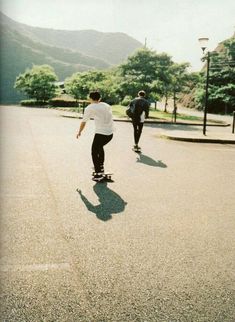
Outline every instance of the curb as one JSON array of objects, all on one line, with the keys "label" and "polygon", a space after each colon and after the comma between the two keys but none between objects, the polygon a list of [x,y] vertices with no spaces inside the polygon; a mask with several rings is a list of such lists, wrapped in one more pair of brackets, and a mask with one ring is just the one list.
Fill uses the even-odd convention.
[{"label": "curb", "polygon": [[[163,124],[178,125],[199,126],[203,126],[203,124],[201,123],[178,122],[174,123],[170,121],[158,120],[145,120],[145,124]],[[232,125],[228,123],[221,124],[217,123],[212,123],[214,124],[207,123],[207,126],[222,127],[226,127]],[[60,117],[71,118],[82,119],[82,116],[78,116],[68,115],[61,114]],[[131,122],[131,120],[129,119],[114,118],[113,120],[116,122]]]},{"label": "curb", "polygon": [[183,141],[187,142],[202,143],[210,143],[227,144],[235,144],[235,140],[231,139],[224,139],[206,138],[202,138],[184,137],[177,137],[164,134],[162,134],[161,133],[160,138],[162,138],[170,140]]},{"label": "curb", "polygon": [[[225,139],[205,138],[196,137],[194,139],[193,137],[173,136],[165,134],[160,134],[158,137],[165,139],[179,141],[191,142],[198,143],[208,143],[229,144],[235,144],[235,139]],[[176,125],[197,126],[203,126],[203,124],[195,123],[186,123],[180,122],[174,123],[166,121],[146,120],[145,123],[148,124],[165,124]],[[62,117],[69,118],[82,119],[82,116],[61,114],[60,116]],[[230,124],[226,123],[222,124],[207,124],[207,126],[224,127],[230,126]],[[114,121],[119,122],[129,122],[130,124],[131,120],[129,119],[120,119],[114,118]]]}]

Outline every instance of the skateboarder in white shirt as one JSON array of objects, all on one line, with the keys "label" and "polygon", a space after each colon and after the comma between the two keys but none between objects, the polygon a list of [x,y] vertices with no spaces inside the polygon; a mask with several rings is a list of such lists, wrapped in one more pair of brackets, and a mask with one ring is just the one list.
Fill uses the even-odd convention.
[{"label": "skateboarder in white shirt", "polygon": [[113,139],[113,123],[112,110],[110,105],[106,103],[100,101],[101,97],[100,93],[98,91],[94,91],[89,94],[89,99],[90,97],[91,102],[85,109],[83,119],[81,123],[78,131],[76,137],[78,139],[86,125],[86,123],[90,118],[94,118],[95,126],[95,134],[91,150],[92,158],[94,166],[94,172],[93,181],[100,181],[103,179],[105,155],[103,146],[105,145]]}]

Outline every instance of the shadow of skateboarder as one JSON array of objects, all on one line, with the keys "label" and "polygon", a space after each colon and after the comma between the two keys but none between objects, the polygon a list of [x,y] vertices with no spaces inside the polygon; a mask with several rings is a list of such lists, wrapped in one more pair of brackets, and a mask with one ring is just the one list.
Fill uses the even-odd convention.
[{"label": "shadow of skateboarder", "polygon": [[168,166],[165,164],[160,160],[157,161],[146,155],[142,154],[140,154],[137,159],[137,162],[140,163],[147,164],[145,165],[156,167],[166,168]]},{"label": "shadow of skateboarder", "polygon": [[115,214],[123,212],[127,204],[117,193],[107,187],[107,182],[105,182],[101,184],[100,183],[96,183],[93,187],[93,189],[97,196],[99,201],[99,205],[93,205],[83,194],[81,190],[77,189],[77,191],[88,210],[89,211],[95,213],[98,219],[105,221],[112,219],[112,214]]}]

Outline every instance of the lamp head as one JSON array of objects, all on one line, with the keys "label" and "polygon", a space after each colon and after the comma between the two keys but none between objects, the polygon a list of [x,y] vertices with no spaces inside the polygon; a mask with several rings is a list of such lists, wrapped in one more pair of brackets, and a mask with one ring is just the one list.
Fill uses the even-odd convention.
[{"label": "lamp head", "polygon": [[200,45],[203,52],[204,54],[205,49],[206,49],[208,44],[209,38],[203,37],[198,39]]}]

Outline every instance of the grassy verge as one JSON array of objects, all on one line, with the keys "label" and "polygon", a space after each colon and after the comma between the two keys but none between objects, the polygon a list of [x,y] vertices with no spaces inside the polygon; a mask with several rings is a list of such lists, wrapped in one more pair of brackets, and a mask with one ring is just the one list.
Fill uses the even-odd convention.
[{"label": "grassy verge", "polygon": [[[172,120],[172,113],[164,112],[159,110],[151,109],[150,110],[149,117],[153,119],[156,119],[170,121]],[[113,105],[112,107],[113,115],[119,117],[126,117],[126,112],[125,114],[126,108],[126,107],[119,105]],[[186,115],[178,113],[177,114],[177,120],[188,121],[202,121],[202,119],[201,117]]]},{"label": "grassy verge", "polygon": [[[151,107],[149,115],[150,119],[154,119],[164,121],[172,121],[172,113],[160,111],[161,110],[156,110],[152,108]],[[201,117],[177,113],[177,122],[183,121],[188,122],[203,122],[203,118]],[[127,118],[125,111],[126,111],[126,107],[121,105],[112,105],[112,110],[114,118],[115,117],[123,118]],[[74,107],[68,108],[61,107],[60,109],[58,106],[58,110],[59,109],[72,112],[82,113],[83,111],[82,107],[78,108]],[[211,121],[212,123],[222,123],[219,121]],[[210,122],[210,121],[209,119],[208,122]]]}]

